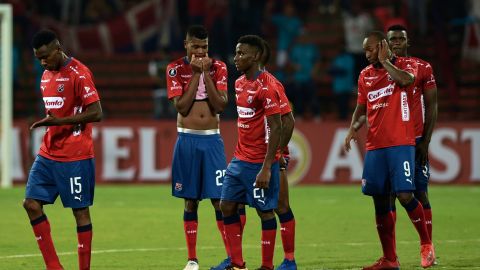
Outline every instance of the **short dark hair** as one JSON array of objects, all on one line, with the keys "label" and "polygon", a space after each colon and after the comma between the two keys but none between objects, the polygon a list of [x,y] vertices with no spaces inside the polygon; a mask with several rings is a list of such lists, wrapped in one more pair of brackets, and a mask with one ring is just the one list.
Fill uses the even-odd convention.
[{"label": "short dark hair", "polygon": [[208,38],[208,32],[206,28],[204,26],[200,25],[193,25],[188,28],[187,33],[186,32],[187,37],[194,37],[200,39],[204,39]]},{"label": "short dark hair", "polygon": [[32,39],[32,44],[31,44],[34,49],[38,49],[44,45],[47,45],[51,43],[52,41],[57,40],[58,40],[57,36],[54,31],[47,29],[43,29],[45,30],[41,30],[34,35]]},{"label": "short dark hair", "polygon": [[407,28],[403,25],[398,24],[390,26],[387,30],[387,32],[392,31],[406,31],[407,33]]},{"label": "short dark hair", "polygon": [[271,49],[269,43],[267,41],[262,39],[263,49],[262,59],[261,63],[262,65],[266,65],[269,61],[271,56]]},{"label": "short dark hair", "polygon": [[381,31],[371,31],[371,33],[370,31],[366,37],[368,38],[369,37],[375,37],[379,40],[377,41],[381,41],[385,39],[386,39],[385,34]]},{"label": "short dark hair", "polygon": [[238,43],[248,44],[249,45],[256,48],[260,53],[260,55],[263,55],[264,50],[263,39],[256,35],[244,35],[238,39]]}]

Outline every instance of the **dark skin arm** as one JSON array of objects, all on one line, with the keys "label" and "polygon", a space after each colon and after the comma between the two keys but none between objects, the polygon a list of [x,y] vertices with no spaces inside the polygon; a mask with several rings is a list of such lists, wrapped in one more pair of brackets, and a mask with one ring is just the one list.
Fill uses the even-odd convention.
[{"label": "dark skin arm", "polygon": [[278,148],[280,144],[282,129],[282,125],[281,118],[280,114],[274,114],[267,117],[267,122],[270,129],[270,133],[267,148],[267,152],[261,169],[256,178],[255,187],[260,188],[268,188],[271,175],[271,168],[273,161],[274,163],[276,153]]},{"label": "dark skin arm", "polygon": [[425,165],[428,159],[428,151],[429,145],[433,131],[437,118],[438,113],[437,94],[437,89],[436,88],[425,91],[423,95],[425,104],[425,118],[424,129],[422,139],[416,146],[416,152],[417,156],[416,158],[420,161],[422,165]]},{"label": "dark skin arm", "polygon": [[74,115],[66,117],[60,118],[56,117],[51,111],[48,111],[46,117],[36,122],[31,125],[30,129],[32,129],[43,126],[55,126],[70,125],[83,124],[93,122],[98,122],[102,120],[103,114],[101,106],[100,101],[96,101],[95,103],[89,104],[84,112]]},{"label": "dark skin arm", "polygon": [[378,60],[387,71],[392,78],[396,83],[402,87],[406,87],[414,83],[415,79],[414,75],[410,73],[403,70],[399,69],[390,62],[390,60],[392,53],[389,48],[388,44],[386,40],[382,40],[379,44]]},{"label": "dark skin arm", "polygon": [[204,79],[206,90],[208,97],[208,102],[213,109],[215,113],[219,113],[223,111],[227,104],[228,100],[226,91],[221,91],[217,90],[216,86],[209,73],[210,69],[212,65],[212,59],[208,57],[207,53],[207,57],[202,60],[203,64],[203,71]]},{"label": "dark skin arm", "polygon": [[[282,126],[281,138],[279,147],[281,154],[285,148],[288,144],[292,136],[294,128],[295,120],[292,111],[281,116]],[[285,165],[286,162],[282,155],[282,157],[280,160],[281,165]]]},{"label": "dark skin arm", "polygon": [[345,150],[348,152],[351,148],[351,147],[350,143],[352,139],[356,141],[358,136],[357,132],[364,124],[366,122],[364,118],[366,114],[366,105],[364,104],[357,104],[356,108],[354,112],[349,130],[345,139],[344,146]]},{"label": "dark skin arm", "polygon": [[195,55],[192,55],[192,60],[191,58],[190,64],[192,68],[193,74],[189,83],[187,87],[187,91],[181,96],[175,97],[173,99],[173,103],[177,111],[183,116],[187,116],[193,104],[197,91],[199,83],[201,72],[202,74],[202,67],[203,63],[197,58],[195,58]]}]

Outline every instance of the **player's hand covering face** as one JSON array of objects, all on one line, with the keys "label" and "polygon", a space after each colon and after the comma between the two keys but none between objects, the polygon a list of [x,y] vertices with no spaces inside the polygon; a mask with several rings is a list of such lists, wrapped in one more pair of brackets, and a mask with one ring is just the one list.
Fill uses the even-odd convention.
[{"label": "player's hand covering face", "polygon": [[390,58],[392,54],[388,45],[387,41],[384,38],[383,40],[379,42],[378,61],[382,63]]},{"label": "player's hand covering face", "polygon": [[234,60],[235,65],[238,71],[244,72],[250,68],[255,62],[258,53],[256,49],[247,44],[238,43],[236,47],[235,55]]}]

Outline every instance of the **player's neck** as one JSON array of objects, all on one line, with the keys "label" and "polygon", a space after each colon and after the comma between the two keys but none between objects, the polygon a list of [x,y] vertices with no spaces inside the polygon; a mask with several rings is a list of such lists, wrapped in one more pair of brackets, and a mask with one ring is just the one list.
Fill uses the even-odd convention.
[{"label": "player's neck", "polygon": [[255,80],[262,71],[258,66],[255,66],[249,69],[245,72],[245,75],[248,80]]}]

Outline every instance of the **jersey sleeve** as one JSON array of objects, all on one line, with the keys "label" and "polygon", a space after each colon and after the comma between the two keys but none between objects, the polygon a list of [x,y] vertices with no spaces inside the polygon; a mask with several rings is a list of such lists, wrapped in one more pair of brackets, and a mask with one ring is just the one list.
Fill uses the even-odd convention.
[{"label": "jersey sleeve", "polygon": [[93,81],[92,76],[89,72],[86,72],[83,74],[78,75],[76,89],[77,93],[79,93],[84,105],[88,105],[97,101],[100,100],[98,93]]},{"label": "jersey sleeve", "polygon": [[425,67],[424,72],[424,79],[422,83],[422,84],[424,91],[427,91],[436,88],[436,81],[433,73],[433,69],[431,65],[429,64],[428,63]]},{"label": "jersey sleeve", "polygon": [[408,60],[403,59],[405,60],[400,68],[401,69],[413,75],[415,79],[416,81],[418,77],[418,65],[416,61],[410,59]]},{"label": "jersey sleeve", "polygon": [[277,91],[276,90],[276,89],[272,83],[268,83],[264,85],[263,85],[260,91],[261,91],[259,97],[259,98],[262,103],[265,112],[265,116],[268,116],[281,113],[280,106],[279,96]]},{"label": "jersey sleeve", "polygon": [[227,91],[227,80],[228,76],[226,64],[220,61],[215,61],[214,64],[216,70],[214,79],[217,90],[222,91]]},{"label": "jersey sleeve", "polygon": [[167,89],[168,99],[171,99],[175,97],[183,95],[183,89],[179,73],[177,69],[173,64],[169,64],[167,67],[166,71],[166,75]]},{"label": "jersey sleeve", "polygon": [[282,84],[280,83],[278,84],[277,85],[277,89],[279,97],[281,113],[283,115],[288,114],[288,113],[292,112],[289,101],[286,95],[285,90]]},{"label": "jersey sleeve", "polygon": [[358,89],[357,104],[361,104],[363,105],[367,103],[366,100],[366,92],[365,87],[363,83],[363,79],[362,74],[359,76],[358,83]]}]

